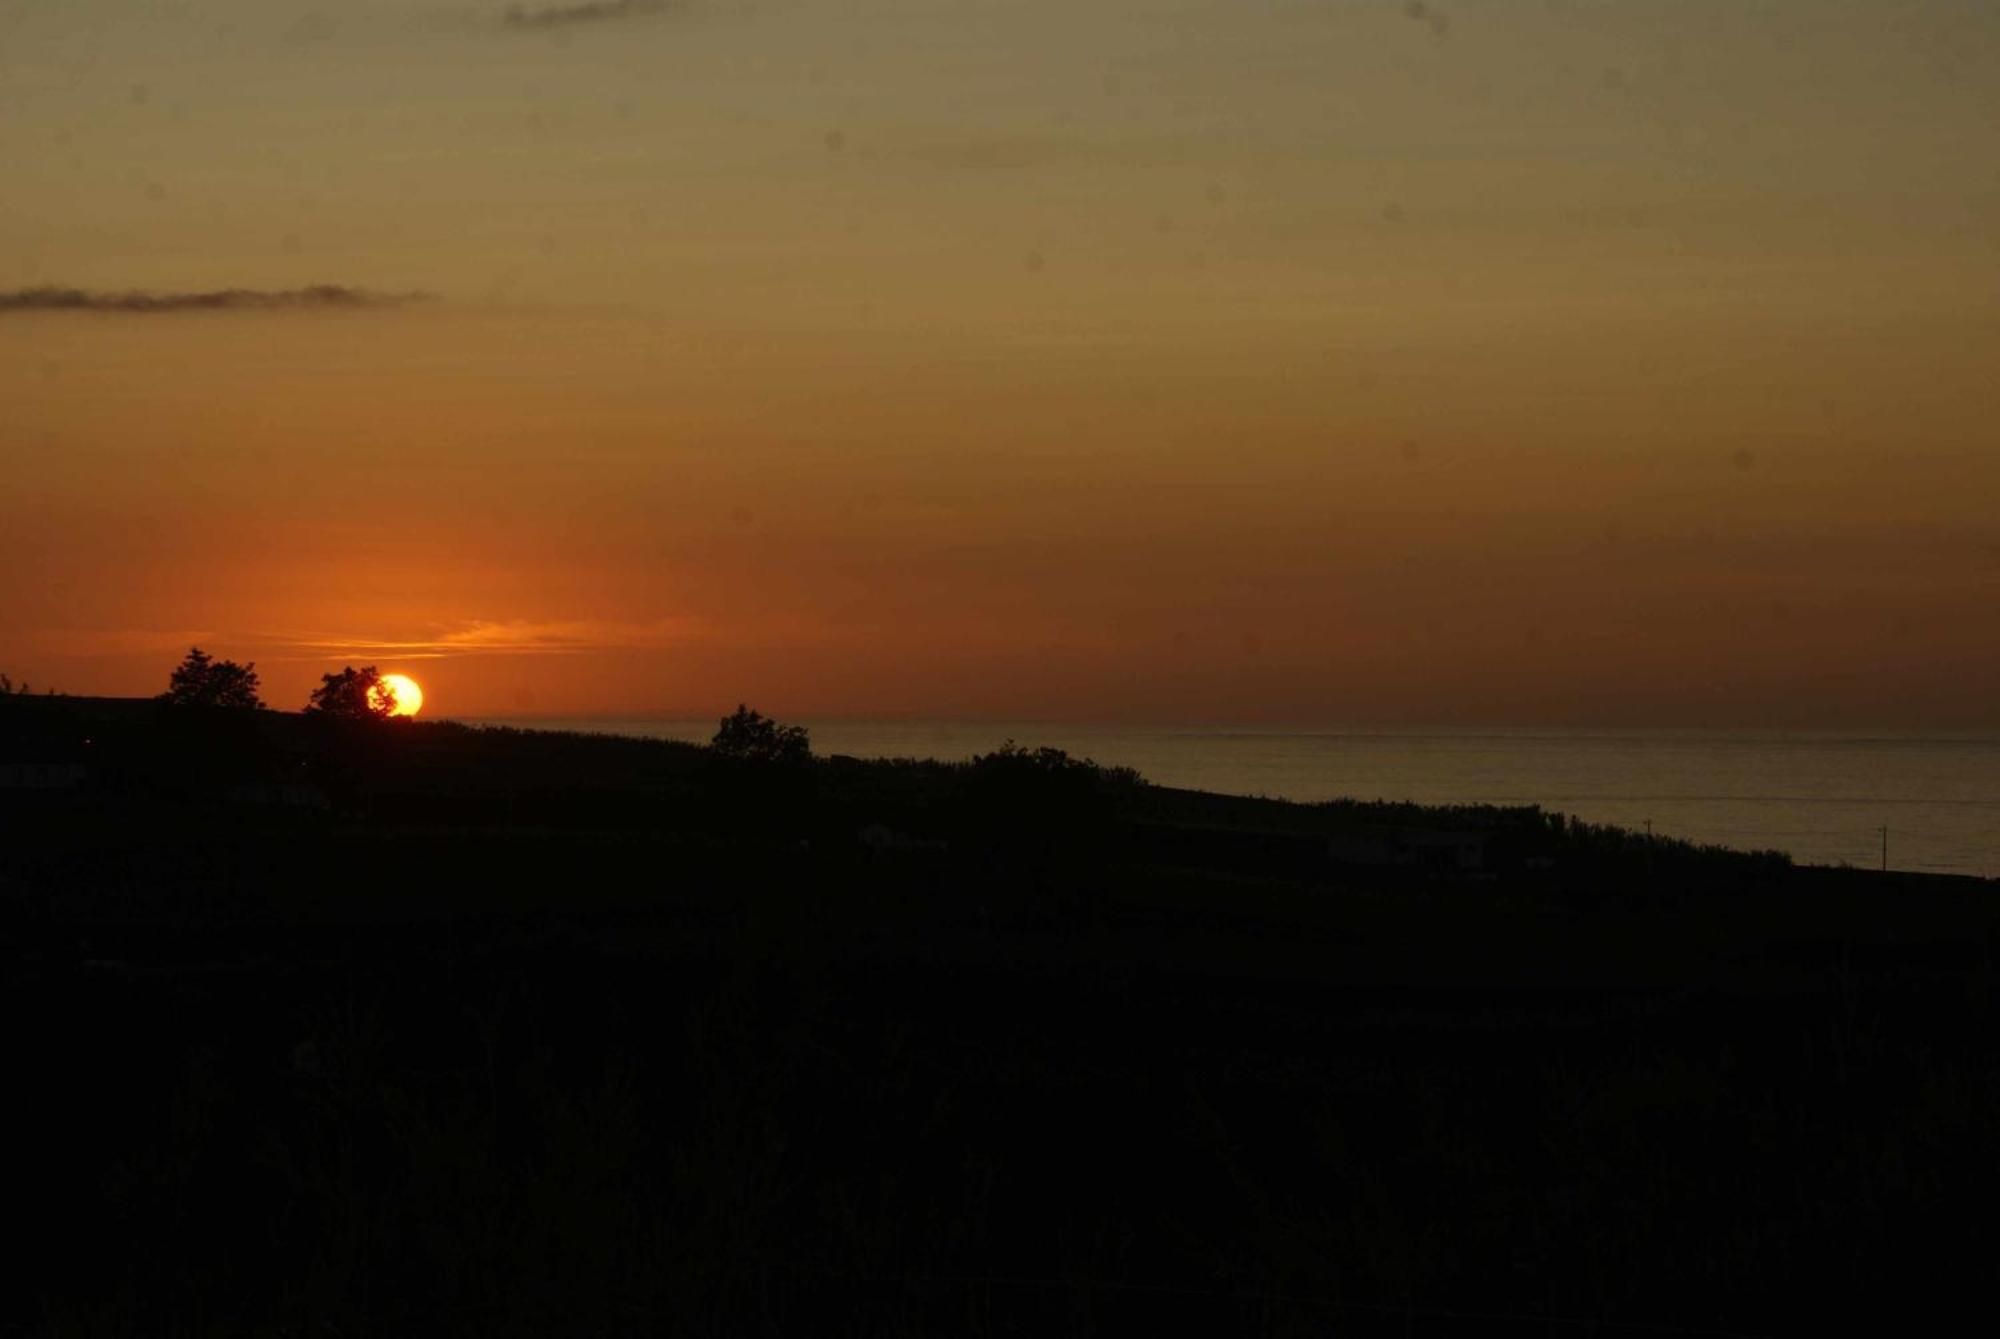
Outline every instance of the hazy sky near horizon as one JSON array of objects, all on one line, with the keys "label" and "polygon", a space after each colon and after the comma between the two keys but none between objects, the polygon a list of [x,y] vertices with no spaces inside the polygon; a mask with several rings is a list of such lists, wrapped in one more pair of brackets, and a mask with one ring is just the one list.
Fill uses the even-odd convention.
[{"label": "hazy sky near horizon", "polygon": [[[257,662],[277,706],[348,661],[412,672],[444,715],[712,712],[744,699],[777,714],[1265,721],[2000,726],[2000,6],[1963,0],[1437,0],[686,0],[658,5],[256,0],[0,0],[0,670],[77,692],[153,693],[188,643]],[[175,302],[193,293],[289,294],[315,284],[355,290],[355,303]]]}]

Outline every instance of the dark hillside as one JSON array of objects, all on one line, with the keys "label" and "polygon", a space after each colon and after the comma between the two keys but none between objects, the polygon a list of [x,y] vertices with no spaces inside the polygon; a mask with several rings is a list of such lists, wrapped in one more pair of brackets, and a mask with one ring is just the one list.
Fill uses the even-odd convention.
[{"label": "dark hillside", "polygon": [[1487,1335],[1774,1333],[1928,1319],[1986,1274],[2000,1076],[1992,1046],[2000,921],[1987,883],[1811,869],[1573,824],[1539,811],[1288,804],[1172,791],[1054,757],[1010,756],[982,767],[827,760],[760,768],[679,744],[405,723],[344,728],[285,714],[187,716],[141,702],[0,700],[0,923],[10,1072],[9,1206],[26,1223],[0,1325],[18,1334],[277,1335],[1353,1333]]}]

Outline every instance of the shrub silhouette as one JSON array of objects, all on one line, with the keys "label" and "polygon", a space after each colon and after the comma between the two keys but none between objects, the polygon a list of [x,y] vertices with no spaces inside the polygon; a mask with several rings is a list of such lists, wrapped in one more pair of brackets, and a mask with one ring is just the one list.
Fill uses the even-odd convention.
[{"label": "shrub silhouette", "polygon": [[802,763],[811,759],[809,733],[804,727],[782,725],[740,703],[735,713],[721,719],[718,730],[711,742],[711,748],[718,757],[732,761],[758,763]]},{"label": "shrub silhouette", "polygon": [[390,717],[394,704],[393,696],[382,686],[380,673],[373,665],[360,668],[346,666],[340,673],[322,675],[322,685],[311,693],[305,712],[310,715],[353,720],[381,720]]},{"label": "shrub silhouette", "polygon": [[[14,683],[9,676],[0,673],[0,697],[23,697],[33,695],[33,690],[27,682]],[[68,696],[49,686],[42,694],[47,697]]]},{"label": "shrub silhouette", "polygon": [[1075,758],[1062,749],[1048,746],[1029,748],[1009,739],[993,752],[972,758],[973,774],[983,785],[1031,790],[1046,793],[1093,793],[1106,789],[1145,785],[1139,773],[1131,767],[1105,767],[1088,758]]},{"label": "shrub silhouette", "polygon": [[238,709],[262,709],[265,705],[259,696],[259,678],[253,663],[241,664],[228,660],[215,660],[198,647],[191,647],[185,659],[171,672],[169,689],[159,697],[160,701],[177,706]]},{"label": "shrub silhouette", "polygon": [[803,727],[785,726],[740,704],[734,713],[722,719],[707,751],[705,796],[715,828],[738,839],[769,844],[801,838],[810,816],[818,778],[811,759],[808,733]]},{"label": "shrub silhouette", "polygon": [[1056,747],[1025,748],[1010,739],[994,752],[973,757],[961,794],[961,835],[998,858],[1033,862],[1077,855],[1106,836],[1111,818],[1113,792],[1145,783],[1131,768],[1103,768],[1088,758],[1076,758]]}]

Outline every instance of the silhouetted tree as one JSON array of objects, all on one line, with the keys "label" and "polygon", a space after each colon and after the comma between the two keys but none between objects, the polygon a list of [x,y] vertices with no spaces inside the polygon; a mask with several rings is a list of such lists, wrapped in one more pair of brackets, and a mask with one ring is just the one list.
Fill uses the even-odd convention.
[{"label": "silhouetted tree", "polygon": [[722,719],[710,746],[717,756],[734,761],[780,763],[798,763],[810,759],[809,733],[804,727],[783,725],[740,704],[734,713]]},{"label": "silhouetted tree", "polygon": [[1109,834],[1116,794],[1146,784],[1131,768],[1104,768],[1087,758],[1076,758],[1057,747],[1024,748],[1010,739],[992,753],[975,756],[965,772],[961,793],[961,839],[1004,860],[1032,862],[1074,858],[1098,844]]},{"label": "silhouetted tree", "polygon": [[357,669],[348,665],[340,673],[322,675],[322,685],[312,692],[305,710],[307,714],[353,720],[380,720],[390,717],[394,704],[394,697],[382,687],[380,673],[373,665]]},{"label": "silhouetted tree", "polygon": [[262,709],[265,705],[259,697],[259,678],[253,663],[241,664],[228,660],[216,660],[197,647],[191,647],[187,656],[171,674],[169,688],[158,700],[177,706],[247,709]]}]

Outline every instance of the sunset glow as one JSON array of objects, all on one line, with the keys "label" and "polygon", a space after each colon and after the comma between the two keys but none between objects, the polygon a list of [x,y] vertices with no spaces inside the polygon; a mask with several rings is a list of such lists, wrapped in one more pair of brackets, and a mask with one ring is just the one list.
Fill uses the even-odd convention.
[{"label": "sunset glow", "polygon": [[2000,363],[2000,199],[1986,165],[2000,161],[2000,4],[1755,4],[1068,3],[581,7],[574,21],[508,22],[504,6],[226,1],[194,6],[16,5],[0,28],[0,157],[12,170],[0,231],[0,640],[10,673],[85,693],[141,692],[190,643],[258,664],[274,701],[298,703],[330,664],[421,654],[431,688],[464,716],[717,712],[745,698],[799,715],[961,718],[1970,726],[2000,722],[1992,369]]},{"label": "sunset glow", "polygon": [[1992,1017],[2000,923],[2000,0],[0,0],[0,890],[14,1247],[0,1335],[306,1334],[1025,1334],[1189,1332],[1777,1334],[1982,1309],[2000,1170]]},{"label": "sunset glow", "polygon": [[379,694],[390,703],[390,715],[398,717],[415,717],[423,707],[424,693],[415,680],[404,674],[393,673],[381,675]]}]

